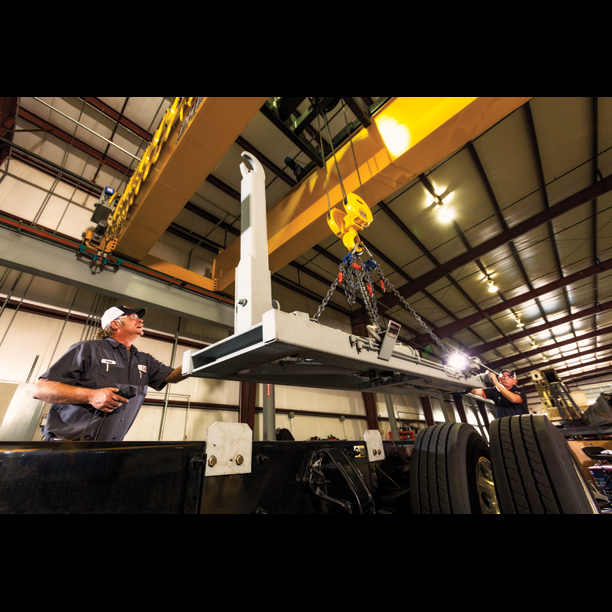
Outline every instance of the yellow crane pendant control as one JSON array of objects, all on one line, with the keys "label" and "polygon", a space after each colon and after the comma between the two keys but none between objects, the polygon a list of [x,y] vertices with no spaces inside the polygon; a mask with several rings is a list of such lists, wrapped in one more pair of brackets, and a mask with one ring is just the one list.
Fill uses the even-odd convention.
[{"label": "yellow crane pendant control", "polygon": [[364,249],[359,245],[360,241],[358,232],[368,227],[373,219],[372,213],[365,201],[355,194],[351,192],[343,201],[345,213],[338,208],[332,209],[328,215],[328,224],[334,234],[342,239],[344,245],[351,253],[357,247],[358,252]]}]

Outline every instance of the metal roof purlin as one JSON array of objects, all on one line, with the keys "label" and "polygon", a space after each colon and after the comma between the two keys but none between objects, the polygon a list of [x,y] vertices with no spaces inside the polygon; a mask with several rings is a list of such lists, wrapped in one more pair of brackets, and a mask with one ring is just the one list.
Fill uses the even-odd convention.
[{"label": "metal roof purlin", "polygon": [[[612,258],[595,265],[531,291],[523,293],[513,298],[490,307],[482,311],[469,316],[447,325],[434,330],[437,336],[442,338],[447,337],[487,317],[490,317],[525,302],[575,282],[608,270],[612,269]],[[425,341],[430,337],[424,334],[415,339],[416,342]],[[576,313],[576,318],[581,313]]]},{"label": "metal roof purlin", "polygon": [[[478,257],[506,243],[536,227],[569,211],[593,199],[612,191],[612,176],[609,176],[545,210],[514,226],[508,230],[484,242],[470,250],[456,257],[398,289],[404,298],[408,298],[462,266],[473,261]],[[379,301],[390,307],[399,303],[399,299],[393,295],[387,295]]]}]

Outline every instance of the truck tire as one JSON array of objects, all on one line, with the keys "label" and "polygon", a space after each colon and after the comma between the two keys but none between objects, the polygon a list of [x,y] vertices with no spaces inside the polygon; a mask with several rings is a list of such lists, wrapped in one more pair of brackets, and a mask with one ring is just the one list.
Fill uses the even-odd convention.
[{"label": "truck tire", "polygon": [[498,513],[492,476],[489,447],[480,434],[470,425],[463,423],[450,423],[427,427],[419,432],[414,445],[410,469],[412,514],[494,514]]},{"label": "truck tire", "polygon": [[597,506],[563,436],[545,415],[523,415],[495,419],[489,429],[492,465],[499,506],[502,514],[599,514]]}]

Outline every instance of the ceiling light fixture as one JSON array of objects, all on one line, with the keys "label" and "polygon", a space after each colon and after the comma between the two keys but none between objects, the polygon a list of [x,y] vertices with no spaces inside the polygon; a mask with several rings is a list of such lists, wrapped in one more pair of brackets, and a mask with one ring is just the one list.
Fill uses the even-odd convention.
[{"label": "ceiling light fixture", "polygon": [[521,316],[517,313],[513,313],[517,326],[518,327],[524,327],[524,323],[522,323],[521,318]]},{"label": "ceiling light fixture", "polygon": [[450,222],[454,217],[454,211],[449,207],[442,203],[437,206],[438,217],[443,223]]},{"label": "ceiling light fixture", "polygon": [[[426,186],[432,199],[430,203],[436,204],[434,205],[440,221],[446,223],[451,221],[455,216],[454,210],[448,206],[449,202],[453,199],[453,193],[447,191],[446,188],[441,189],[432,185]],[[441,195],[437,195],[440,193],[441,191]]]},{"label": "ceiling light fixture", "polygon": [[493,293],[497,291],[498,291],[498,287],[496,286],[494,280],[493,282],[492,278],[494,275],[493,273],[489,273],[484,270],[482,270],[483,274],[484,274],[483,278],[487,281],[488,289],[489,291]]}]

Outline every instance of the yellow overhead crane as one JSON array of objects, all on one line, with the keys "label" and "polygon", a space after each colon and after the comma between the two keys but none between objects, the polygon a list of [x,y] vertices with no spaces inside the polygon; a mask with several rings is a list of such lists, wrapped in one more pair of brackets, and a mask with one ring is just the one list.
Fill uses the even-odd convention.
[{"label": "yellow overhead crane", "polygon": [[104,203],[111,212],[106,222],[105,234],[99,239],[95,234],[95,230],[88,230],[84,237],[85,244],[93,249],[98,249],[100,253],[110,254],[116,247],[120,232],[126,221],[128,214],[143,183],[147,178],[151,169],[157,162],[163,147],[178,121],[182,129],[193,106],[195,97],[177,97],[165,113],[163,118],[136,170],[130,179],[125,190],[115,205],[113,201],[117,194],[113,193],[111,198]]},{"label": "yellow overhead crane", "polygon": [[[323,168],[316,168],[267,211],[268,248],[270,273],[274,273],[329,236],[330,228],[328,221],[330,207],[336,222],[338,213],[333,213],[335,207],[343,206],[345,194],[359,194],[363,201],[373,206],[478,136],[529,100],[529,97],[508,98],[504,97],[468,98],[442,97],[430,98],[394,97],[374,115],[370,126],[359,129],[348,142],[336,150],[337,168],[334,158],[327,159]],[[213,272],[219,290],[232,293],[236,267],[240,258],[240,240],[237,239],[216,257]],[[343,190],[338,176],[342,176]]]},{"label": "yellow overhead crane", "polygon": [[[270,273],[274,273],[328,236],[330,229],[341,238],[349,251],[360,243],[358,233],[371,224],[372,214],[366,202],[377,203],[479,135],[528,101],[530,97],[394,97],[373,116],[371,125],[360,129],[320,168],[316,168],[267,211],[268,245]],[[240,237],[215,257],[212,279],[149,255],[150,250],[235,141],[267,99],[263,97],[209,98],[176,98],[164,116],[148,148],[122,195],[117,199],[103,239],[95,245],[91,242],[92,232],[85,236],[85,244],[101,255],[113,253],[137,261],[144,266],[206,289],[232,293],[235,273],[240,257]]]},{"label": "yellow overhead crane", "polygon": [[84,239],[84,244],[97,253],[98,260],[111,253],[134,260],[146,267],[212,291],[217,288],[214,280],[151,256],[149,252],[252,119],[267,97],[177,97],[166,111],[146,151],[107,221],[108,226],[101,241],[92,242],[96,230],[87,230]]}]

